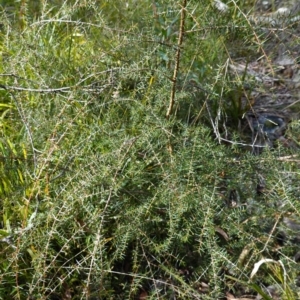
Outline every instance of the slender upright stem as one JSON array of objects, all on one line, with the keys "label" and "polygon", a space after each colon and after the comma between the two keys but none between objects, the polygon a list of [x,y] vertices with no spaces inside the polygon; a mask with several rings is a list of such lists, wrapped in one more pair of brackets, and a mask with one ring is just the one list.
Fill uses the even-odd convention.
[{"label": "slender upright stem", "polygon": [[181,13],[180,24],[177,48],[175,60],[175,64],[174,71],[172,79],[172,86],[169,105],[166,115],[168,119],[172,113],[173,108],[175,100],[176,88],[177,79],[179,68],[180,59],[181,51],[181,46],[183,41],[185,22],[186,8],[187,0],[183,0],[182,4]]}]

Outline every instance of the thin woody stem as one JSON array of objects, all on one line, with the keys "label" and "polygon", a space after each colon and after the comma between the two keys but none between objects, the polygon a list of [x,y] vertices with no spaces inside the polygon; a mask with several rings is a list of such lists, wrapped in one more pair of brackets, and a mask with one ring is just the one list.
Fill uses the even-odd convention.
[{"label": "thin woody stem", "polygon": [[181,12],[180,24],[177,48],[175,60],[175,64],[174,71],[172,79],[172,86],[169,105],[166,116],[168,119],[172,113],[173,108],[175,100],[176,88],[177,79],[179,68],[180,59],[181,51],[181,46],[183,41],[185,22],[185,18],[186,12],[185,7],[186,9],[187,0],[183,0]]}]

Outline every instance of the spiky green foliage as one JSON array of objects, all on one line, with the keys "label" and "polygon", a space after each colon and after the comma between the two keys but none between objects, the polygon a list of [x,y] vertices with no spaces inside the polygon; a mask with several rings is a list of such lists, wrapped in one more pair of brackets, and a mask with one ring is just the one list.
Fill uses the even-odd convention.
[{"label": "spiky green foliage", "polygon": [[[4,10],[1,37],[1,129],[0,194],[1,198],[0,299],[135,299],[146,293],[148,299],[217,299],[223,297],[226,291],[235,289],[234,281],[227,279],[226,274],[247,281],[253,265],[262,255],[290,257],[294,246],[276,252],[272,229],[286,212],[298,214],[299,189],[295,182],[298,176],[296,163],[275,161],[282,147],[273,152],[266,151],[259,157],[250,155],[243,147],[219,145],[211,126],[211,120],[217,120],[222,115],[237,120],[243,113],[239,95],[233,93],[237,87],[241,91],[244,78],[234,77],[228,73],[229,44],[239,38],[248,46],[249,55],[253,55],[253,29],[235,5],[223,18],[214,18],[218,12],[210,1],[188,1],[185,35],[177,87],[175,107],[172,117],[167,121],[165,115],[170,96],[171,78],[173,72],[181,6],[176,0],[159,3],[132,1],[44,1],[35,6],[22,0],[19,6]],[[257,179],[264,176],[269,186],[266,194],[258,196],[256,191]],[[209,284],[209,293],[204,288],[204,283]],[[294,264],[287,260],[286,264],[293,268]]]}]

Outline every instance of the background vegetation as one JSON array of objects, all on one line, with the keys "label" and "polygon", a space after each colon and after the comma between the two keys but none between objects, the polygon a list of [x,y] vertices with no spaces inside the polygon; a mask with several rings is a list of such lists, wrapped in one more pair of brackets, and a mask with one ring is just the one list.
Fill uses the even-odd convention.
[{"label": "background vegetation", "polygon": [[[297,299],[297,284],[298,265],[293,259],[298,247],[275,238],[285,217],[292,215],[296,221],[299,214],[299,161],[278,159],[293,152],[280,146],[256,156],[237,143],[243,141],[237,131],[249,103],[241,104],[246,95],[245,78],[229,71],[229,64],[238,57],[247,60],[263,55],[264,38],[261,31],[249,22],[247,14],[255,3],[240,1],[228,1],[228,11],[221,13],[211,1],[187,1],[184,19],[183,39],[178,57],[178,39],[183,1],[98,1],[2,1],[0,37],[1,65],[0,136],[0,205],[1,209],[0,250],[0,299],[226,299],[230,293],[237,297],[254,294],[265,286],[279,284],[282,291],[292,299]],[[179,63],[173,110],[166,119],[173,83],[175,63]],[[254,277],[249,278],[254,265],[265,257],[282,264],[263,265]],[[299,132],[299,122],[295,121],[289,129],[290,137]],[[228,145],[219,143],[222,133],[233,141]],[[262,181],[267,183],[263,193],[256,187]],[[248,87],[254,84],[249,77]],[[284,269],[289,276],[282,276]]]}]

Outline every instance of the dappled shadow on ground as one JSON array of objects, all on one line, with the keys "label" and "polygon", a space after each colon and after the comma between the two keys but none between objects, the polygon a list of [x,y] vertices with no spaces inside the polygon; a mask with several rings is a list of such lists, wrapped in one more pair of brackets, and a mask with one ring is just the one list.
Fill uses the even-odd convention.
[{"label": "dappled shadow on ground", "polygon": [[257,154],[261,153],[262,148],[266,146],[274,146],[276,141],[288,148],[297,149],[297,139],[292,139],[286,136],[286,131],[290,122],[299,119],[300,99],[299,101],[300,89],[300,72],[299,59],[300,48],[299,44],[300,36],[300,24],[299,20],[300,4],[293,1],[258,1],[253,14],[251,18],[258,40],[262,41],[260,51],[262,54],[259,58],[248,61],[241,59],[237,60],[230,66],[233,73],[243,77],[246,73],[248,78],[252,83],[251,87],[247,92],[248,95],[243,99],[244,105],[248,111],[244,116],[242,131],[249,132],[245,134],[251,137],[251,144],[258,147],[253,149],[253,152]]},{"label": "dappled shadow on ground", "polygon": [[[299,120],[300,108],[300,55],[300,3],[296,1],[257,1],[253,14],[254,26],[259,38],[265,41],[260,49],[263,55],[255,60],[246,61],[242,59],[238,59],[230,66],[233,73],[243,77],[246,73],[252,86],[243,100],[245,107],[249,108],[244,115],[241,131],[245,138],[248,134],[249,141],[252,145],[252,153],[260,155],[265,147],[272,148],[279,144],[282,146],[282,160],[295,159],[295,163],[299,163],[297,152],[299,151],[299,135],[293,135],[289,125]],[[270,232],[274,233],[276,227],[278,248],[288,244],[299,245],[299,233],[300,223],[294,220],[298,217],[291,213],[282,217]],[[251,299],[270,299],[259,296],[248,295],[242,286],[236,285],[236,290],[226,293],[226,300]],[[282,287],[269,284],[264,287],[264,292],[272,299],[282,299]],[[258,184],[258,193],[265,194],[265,183],[263,174],[269,171],[265,170],[260,174],[263,184]],[[292,261],[298,262],[300,254],[296,251],[288,258]],[[284,8],[289,10],[289,14],[279,15]],[[284,208],[278,205],[278,214]],[[276,261],[280,258],[273,257]],[[286,154],[283,149],[287,149]]]}]

